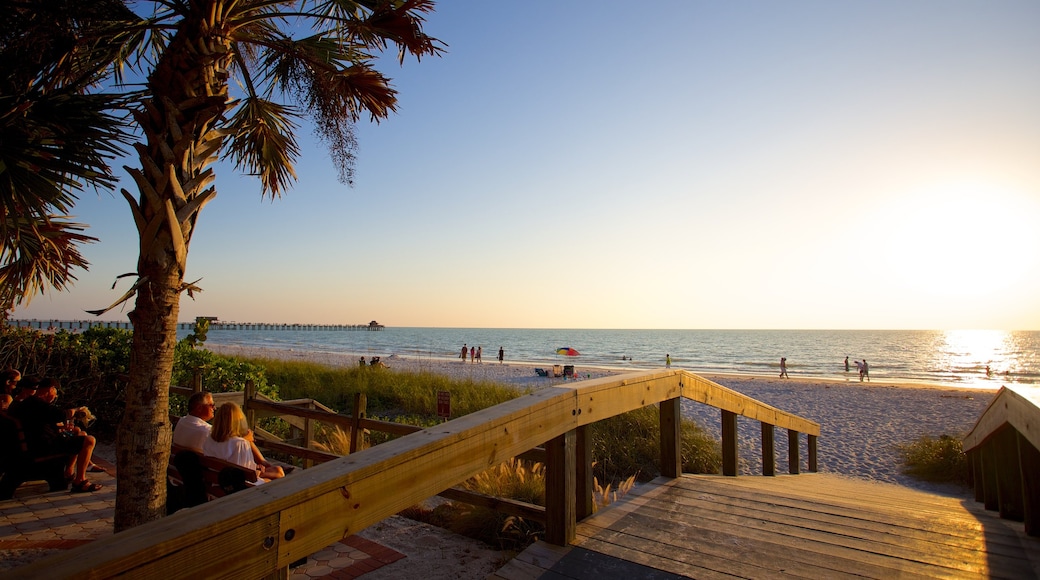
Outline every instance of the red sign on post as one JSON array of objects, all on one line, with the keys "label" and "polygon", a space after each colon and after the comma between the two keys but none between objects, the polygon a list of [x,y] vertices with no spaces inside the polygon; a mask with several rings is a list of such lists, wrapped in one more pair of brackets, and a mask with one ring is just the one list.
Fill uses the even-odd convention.
[{"label": "red sign on post", "polygon": [[437,413],[438,417],[448,419],[451,413],[450,408],[450,392],[446,391],[438,391],[437,396]]}]

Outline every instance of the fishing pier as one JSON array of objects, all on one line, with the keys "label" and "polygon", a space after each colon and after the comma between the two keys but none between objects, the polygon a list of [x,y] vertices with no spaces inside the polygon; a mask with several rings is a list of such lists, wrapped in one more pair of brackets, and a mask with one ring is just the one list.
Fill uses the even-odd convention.
[{"label": "fishing pier", "polygon": [[[249,322],[220,321],[212,318],[205,317],[209,322],[209,330],[216,330],[267,331],[276,330],[301,331],[378,331],[383,330],[385,326],[374,321],[366,324],[314,324]],[[30,320],[11,320],[9,324],[15,327],[51,331],[65,330],[70,331],[80,331],[95,327],[133,330],[133,325],[128,321],[68,320],[46,320],[32,319]],[[178,330],[193,330],[196,322],[179,322],[177,326]]]}]

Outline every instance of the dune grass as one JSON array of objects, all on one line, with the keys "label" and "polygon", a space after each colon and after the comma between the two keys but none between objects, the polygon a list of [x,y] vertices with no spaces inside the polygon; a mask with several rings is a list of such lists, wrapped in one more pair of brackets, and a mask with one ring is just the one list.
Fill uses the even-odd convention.
[{"label": "dune grass", "polygon": [[437,393],[442,390],[451,393],[452,417],[458,417],[521,396],[527,392],[491,381],[457,380],[439,374],[401,372],[369,367],[347,368],[336,368],[308,362],[261,359],[245,359],[264,366],[268,382],[277,386],[281,399],[312,398],[340,412],[348,412],[352,408],[354,394],[361,393],[367,396],[367,412],[370,417],[396,415],[436,418]]},{"label": "dune grass", "polygon": [[962,438],[942,434],[939,438],[924,436],[915,441],[898,446],[904,465],[903,472],[920,480],[936,483],[954,483],[967,484],[969,480],[969,466],[963,450]]}]

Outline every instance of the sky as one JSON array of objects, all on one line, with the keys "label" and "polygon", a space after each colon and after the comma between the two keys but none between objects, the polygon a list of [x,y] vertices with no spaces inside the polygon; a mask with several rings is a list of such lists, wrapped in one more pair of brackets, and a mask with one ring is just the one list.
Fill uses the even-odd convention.
[{"label": "sky", "polygon": [[[424,29],[448,46],[442,57],[381,64],[399,92],[398,112],[380,123],[361,124],[354,187],[341,184],[327,152],[306,127],[298,133],[304,150],[294,188],[275,201],[261,199],[259,183],[223,162],[216,167],[218,196],[202,212],[190,249],[187,278],[204,291],[181,300],[180,320],[207,315],[238,322],[358,324],[374,320],[389,326],[521,328],[860,329],[1040,329],[1040,27],[1040,4],[1034,0],[808,1],[660,1],[646,4],[605,0],[441,0]],[[131,284],[115,276],[135,270],[138,242],[129,209],[120,194],[83,193],[75,215],[101,241],[83,248],[90,267],[67,293],[50,292],[15,310],[13,318],[78,320],[116,300]],[[102,315],[101,320],[125,320],[129,306]],[[123,187],[137,191],[122,169]]]}]

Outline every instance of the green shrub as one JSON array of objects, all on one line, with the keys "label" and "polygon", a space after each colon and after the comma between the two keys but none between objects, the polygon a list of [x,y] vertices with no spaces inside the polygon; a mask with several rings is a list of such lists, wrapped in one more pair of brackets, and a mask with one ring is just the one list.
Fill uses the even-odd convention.
[{"label": "green shrub", "polygon": [[924,436],[913,442],[897,446],[904,464],[903,473],[921,480],[931,482],[946,482],[966,484],[969,480],[969,468],[966,456],[963,451],[961,438],[948,435],[943,435],[936,439],[928,436]]},{"label": "green shrub", "polygon": [[97,327],[74,333],[63,329],[52,334],[24,328],[3,327],[0,331],[0,368],[17,368],[26,376],[53,377],[61,382],[61,404],[69,406],[88,406],[97,418],[91,429],[93,433],[107,436],[114,433],[125,407],[125,388],[132,334],[129,330]]},{"label": "green shrub", "polygon": [[[595,423],[590,428],[595,465],[594,476],[607,485],[617,485],[635,474],[637,481],[649,481],[660,474],[660,432],[658,407],[648,406]],[[721,466],[721,449],[719,444],[692,420],[683,419],[681,423],[683,471],[687,473],[718,473]]]}]

